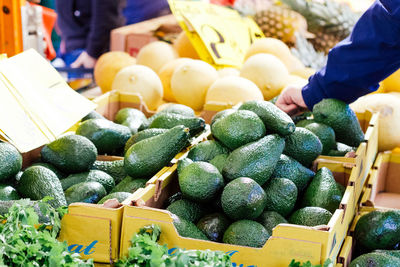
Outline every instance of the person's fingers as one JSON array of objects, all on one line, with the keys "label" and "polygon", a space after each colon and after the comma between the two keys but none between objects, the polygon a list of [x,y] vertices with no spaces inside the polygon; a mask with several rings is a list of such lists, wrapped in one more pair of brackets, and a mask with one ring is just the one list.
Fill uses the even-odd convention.
[{"label": "person's fingers", "polygon": [[285,112],[290,115],[294,113],[297,113],[298,107],[296,104],[291,104],[287,105],[283,104],[284,105],[278,105],[276,106]]},{"label": "person's fingers", "polygon": [[78,68],[82,66],[83,64],[82,60],[81,60],[80,56],[72,63],[70,64],[71,68]]}]

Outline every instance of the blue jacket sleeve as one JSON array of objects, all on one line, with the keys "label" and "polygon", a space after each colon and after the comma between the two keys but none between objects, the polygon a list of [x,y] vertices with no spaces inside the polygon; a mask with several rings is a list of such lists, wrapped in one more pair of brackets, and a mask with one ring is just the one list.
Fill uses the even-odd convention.
[{"label": "blue jacket sleeve", "polygon": [[313,106],[325,98],[336,98],[351,103],[361,96],[376,90],[380,81],[381,81],[400,68],[400,0],[377,0],[362,16],[355,26],[351,35],[340,43],[329,52],[327,65],[309,79],[309,84],[303,88],[302,93],[305,103],[311,111]]}]

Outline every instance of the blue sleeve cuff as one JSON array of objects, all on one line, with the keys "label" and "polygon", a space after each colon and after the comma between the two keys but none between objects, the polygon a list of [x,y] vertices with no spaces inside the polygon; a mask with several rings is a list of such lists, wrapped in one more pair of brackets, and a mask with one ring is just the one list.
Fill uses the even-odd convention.
[{"label": "blue sleeve cuff", "polygon": [[327,97],[319,84],[318,80],[316,76],[317,75],[314,75],[310,77],[309,82],[304,88],[303,86],[302,93],[303,99],[308,108],[308,109],[312,111],[314,105],[318,103],[323,99]]}]

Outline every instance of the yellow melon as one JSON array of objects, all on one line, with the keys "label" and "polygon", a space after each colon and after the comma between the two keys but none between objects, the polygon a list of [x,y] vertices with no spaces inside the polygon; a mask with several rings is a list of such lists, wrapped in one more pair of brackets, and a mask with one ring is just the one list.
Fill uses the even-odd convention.
[{"label": "yellow melon", "polygon": [[140,65],[135,65],[126,67],[119,71],[115,77],[114,81],[112,85],[112,89],[122,92],[126,92],[139,93],[142,97],[148,108],[153,110],[157,109],[162,102],[163,92],[162,85],[161,81],[157,75],[153,70],[148,67]]},{"label": "yellow melon", "polygon": [[157,73],[158,73],[161,68],[167,63],[177,58],[178,57],[177,53],[171,45],[165,42],[159,41],[155,41],[157,42],[152,42],[141,48],[137,56],[137,64],[143,65],[149,67]]},{"label": "yellow melon", "polygon": [[305,79],[307,79],[313,75],[314,75],[316,71],[314,69],[310,68],[300,68],[302,69],[298,69],[291,72],[292,75],[295,75],[301,77]]},{"label": "yellow melon", "polygon": [[229,76],[220,78],[215,81],[208,90],[206,97],[206,103],[213,102],[228,103],[226,104],[235,105],[239,103],[252,100],[264,100],[263,96],[259,88],[254,83],[247,79],[241,77],[233,76]]},{"label": "yellow melon", "polygon": [[269,100],[278,95],[283,88],[286,84],[289,78],[289,73],[287,69],[283,63],[276,57],[270,54],[262,54],[257,54],[251,57],[246,61],[242,67],[241,72],[241,76],[250,80],[256,84],[260,89],[263,94],[265,99]]},{"label": "yellow melon", "polygon": [[220,78],[228,76],[240,76],[240,71],[238,69],[234,68],[226,67],[228,68],[223,68],[219,70],[218,69],[218,74]]},{"label": "yellow melon", "polygon": [[165,102],[163,103],[159,106],[158,107],[156,111],[156,113],[157,113],[163,110],[169,106],[174,104],[175,103]]},{"label": "yellow melon", "polygon": [[293,85],[303,87],[308,84],[308,80],[305,79],[296,75],[289,75],[289,77],[286,83],[285,87],[291,85]]},{"label": "yellow melon", "polygon": [[400,92],[400,69],[398,70],[387,78],[382,82],[383,90],[386,92]]},{"label": "yellow melon", "polygon": [[192,60],[185,62],[176,69],[172,76],[171,82],[171,86],[173,94],[178,103],[186,105],[196,110],[201,110],[203,107],[205,101],[205,97],[208,89],[214,81],[218,78],[218,74],[214,67],[207,63],[203,61],[199,60]]},{"label": "yellow melon", "polygon": [[180,57],[183,57],[195,59],[199,59],[199,57],[195,49],[184,31],[182,31],[177,38],[174,43],[174,47]]},{"label": "yellow melon", "polygon": [[94,68],[94,77],[97,84],[101,89],[103,93],[110,91],[115,76],[122,68],[136,64],[136,58],[132,57],[127,53],[119,51],[111,51],[113,52],[108,52],[102,55],[98,60]]},{"label": "yellow melon", "polygon": [[299,68],[303,64],[299,60],[292,55],[290,49],[285,43],[278,39],[272,38],[262,38],[256,40],[249,48],[245,56],[245,61],[254,55],[262,53],[272,54],[278,58],[284,63],[286,67],[290,72],[295,70]]},{"label": "yellow melon", "polygon": [[162,82],[164,91],[164,99],[171,102],[176,102],[176,100],[172,92],[171,87],[171,79],[175,69],[185,62],[192,59],[184,58],[179,58],[171,61],[164,65],[160,70],[158,74]]}]

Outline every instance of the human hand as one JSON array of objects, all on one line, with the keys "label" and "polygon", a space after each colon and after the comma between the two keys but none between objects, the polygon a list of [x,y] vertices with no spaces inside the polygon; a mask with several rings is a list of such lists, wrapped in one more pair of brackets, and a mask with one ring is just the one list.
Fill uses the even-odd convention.
[{"label": "human hand", "polygon": [[86,51],[83,51],[79,56],[70,66],[73,68],[77,68],[81,67],[88,68],[94,68],[95,64],[97,60],[89,55]]},{"label": "human hand", "polygon": [[304,101],[302,94],[302,88],[301,86],[293,85],[289,85],[283,90],[278,99],[276,102],[276,106],[278,107],[285,112],[292,116],[305,110],[307,107]]}]

